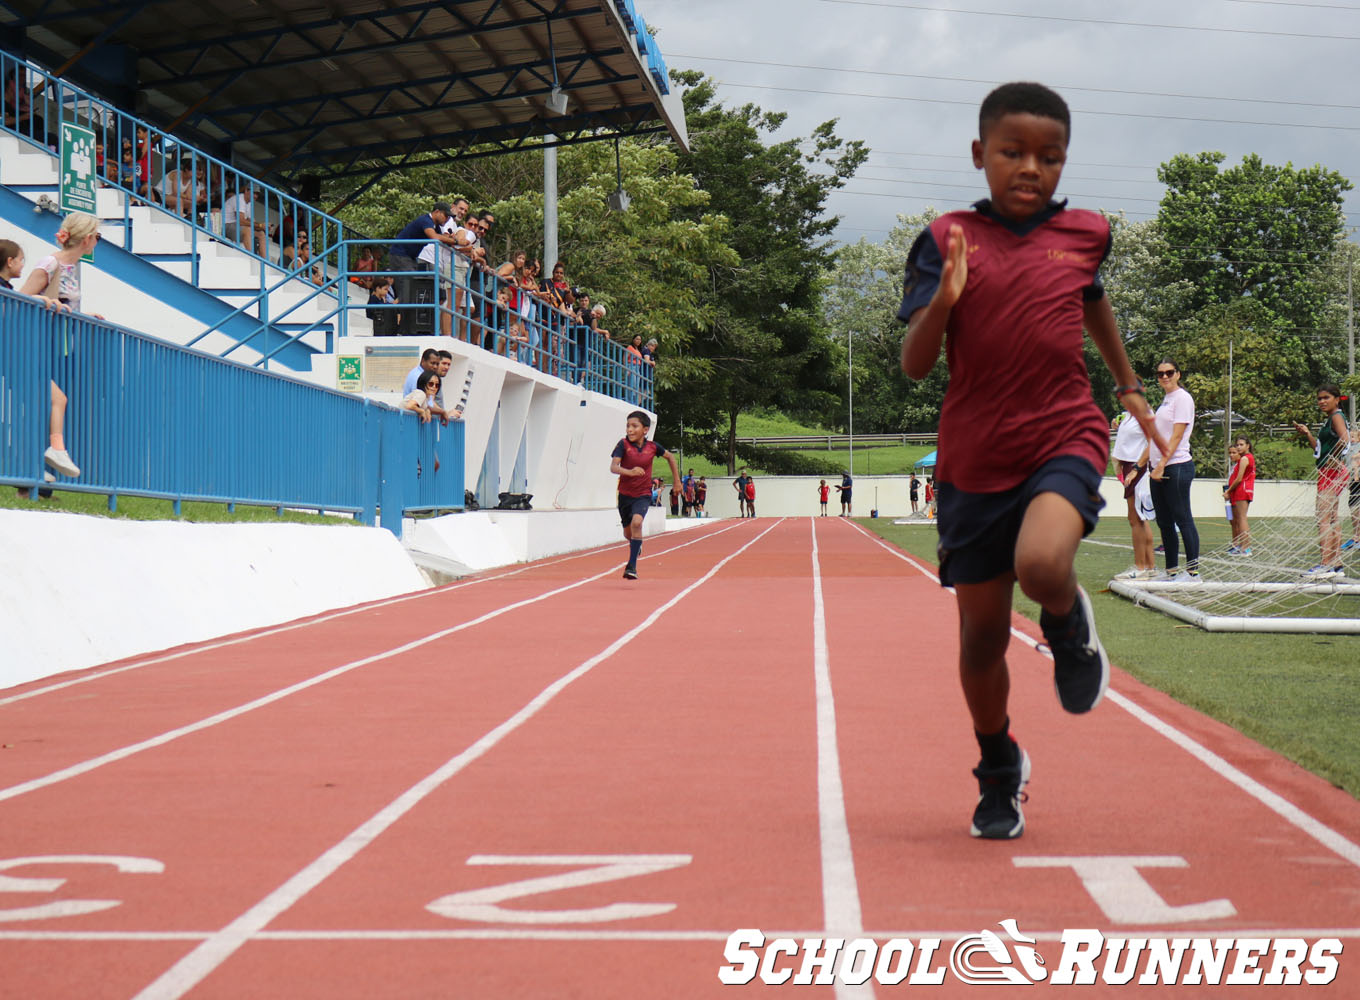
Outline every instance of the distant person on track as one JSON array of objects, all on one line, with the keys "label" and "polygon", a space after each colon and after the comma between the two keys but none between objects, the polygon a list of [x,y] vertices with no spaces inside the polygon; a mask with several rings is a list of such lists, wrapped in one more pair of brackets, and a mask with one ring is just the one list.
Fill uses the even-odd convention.
[{"label": "distant person on track", "polygon": [[841,511],[840,516],[845,517],[851,516],[853,511],[852,497],[853,487],[853,479],[850,472],[846,471],[842,476],[841,484],[835,487],[840,495]]},{"label": "distant person on track", "polygon": [[820,507],[820,516],[828,516],[828,505],[830,488],[823,478],[819,483],[818,491]]},{"label": "distant person on track", "polygon": [[1233,539],[1228,551],[1234,555],[1252,556],[1247,513],[1249,505],[1253,498],[1256,475],[1256,464],[1249,439],[1239,436],[1235,442],[1237,457],[1224,490],[1225,500],[1231,505]]},{"label": "distant person on track", "polygon": [[913,473],[910,478],[910,501],[913,515],[919,512],[919,501],[920,483],[918,477]]},{"label": "distant person on track", "polygon": [[746,487],[748,480],[748,474],[746,469],[742,468],[739,475],[733,482],[734,489],[737,495],[739,508],[739,516],[745,518],[747,513]]},{"label": "distant person on track", "polygon": [[707,517],[706,508],[706,495],[707,491],[706,478],[701,475],[695,485],[695,510],[696,516],[703,517]]},{"label": "distant person on track", "polygon": [[629,559],[623,571],[623,579],[634,580],[638,578],[637,563],[642,547],[642,530],[651,494],[650,485],[653,461],[657,458],[665,458],[670,465],[673,491],[680,492],[680,475],[675,455],[656,442],[646,439],[652,421],[644,411],[634,411],[627,416],[625,437],[618,442],[612,453],[611,473],[619,476],[618,493],[618,506],[624,537],[629,543]]},{"label": "distant person on track", "polygon": [[974,166],[984,171],[990,196],[969,210],[950,212],[932,223],[911,246],[899,319],[909,324],[901,349],[902,370],[913,379],[926,378],[945,346],[950,377],[940,415],[936,472],[941,585],[955,588],[960,620],[960,680],[982,759],[973,772],[980,791],[970,830],[975,837],[1010,840],[1023,834],[1022,791],[1030,776],[1030,759],[1010,735],[1008,649],[1014,585],[1042,606],[1040,625],[1054,658],[1056,687],[1064,709],[1078,714],[1095,708],[1107,687],[1109,663],[1096,634],[1091,602],[1077,582],[1073,561],[1081,539],[1095,527],[1102,504],[1099,483],[1108,459],[1109,426],[1093,399],[1083,354],[1083,327],[1088,330],[1116,380],[1116,392],[1151,437],[1157,429],[1130,363],[1097,271],[1110,247],[1110,225],[1102,215],[1053,201],[1067,153],[1071,116],[1061,96],[1036,83],[1009,83],[992,90],[979,109],[979,137],[971,142]]}]

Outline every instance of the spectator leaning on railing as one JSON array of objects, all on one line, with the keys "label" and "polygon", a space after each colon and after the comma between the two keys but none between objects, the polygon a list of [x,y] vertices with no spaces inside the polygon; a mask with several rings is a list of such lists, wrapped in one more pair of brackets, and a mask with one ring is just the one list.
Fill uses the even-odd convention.
[{"label": "spectator leaning on railing", "polygon": [[[83,256],[93,253],[100,238],[98,220],[92,215],[77,212],[67,215],[56,235],[57,252],[39,260],[20,290],[24,294],[55,299],[72,312],[81,311],[80,261]],[[49,446],[43,454],[46,464],[63,475],[74,478],[80,476],[80,470],[71,459],[64,440],[64,422],[68,399],[54,379],[51,383],[52,410],[49,425]],[[73,360],[71,340],[63,338],[59,346],[61,354],[57,359],[57,370],[69,367]]]},{"label": "spectator leaning on railing", "polygon": [[[13,281],[17,281],[21,275],[25,261],[25,256],[21,248],[14,242],[7,240],[0,240],[0,287],[14,291]],[[42,299],[48,308],[62,308],[56,299],[49,299],[44,296],[35,296]],[[39,495],[44,498],[50,498],[53,491],[49,488],[40,488]],[[31,491],[27,488],[18,488],[19,496],[31,497]],[[44,477],[48,482],[56,480],[52,472],[45,472]]]},{"label": "spectator leaning on railing", "polygon": [[[439,238],[439,229],[449,218],[452,208],[446,203],[436,202],[429,213],[420,216],[410,222],[397,233],[395,241],[422,240],[426,242],[436,242]],[[393,242],[389,247],[388,270],[400,272],[414,272],[419,270],[418,257],[422,246],[408,242]],[[408,304],[413,301],[411,279],[400,276],[397,280],[397,292],[400,299]],[[415,320],[410,309],[400,310],[403,333],[409,333],[415,329]]]}]

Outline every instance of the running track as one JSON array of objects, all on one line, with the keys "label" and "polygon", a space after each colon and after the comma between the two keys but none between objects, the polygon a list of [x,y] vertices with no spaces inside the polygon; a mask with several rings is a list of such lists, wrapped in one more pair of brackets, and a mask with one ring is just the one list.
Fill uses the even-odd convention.
[{"label": "running track", "polygon": [[[1336,980],[1317,994],[1360,997],[1360,803],[1232,731],[1115,672],[1108,701],[1086,718],[1064,716],[1052,691],[1050,661],[1033,647],[1034,626],[1018,617],[1011,652],[1014,729],[1034,761],[1025,837],[1010,844],[969,838],[976,753],[955,678],[954,600],[922,565],[847,520],[823,519],[723,521],[647,542],[637,584],[619,579],[621,544],[287,625],[0,691],[0,998],[128,998],[696,998],[772,989],[718,983],[727,936],[740,927],[788,937],[945,938],[940,965],[954,940],[1015,918],[1053,968],[1064,927],[1143,937],[1338,937],[1344,944]],[[823,986],[810,992],[830,997],[973,996],[977,990],[951,978],[943,986]],[[1099,983],[1082,996],[1120,996],[1132,990]],[[1242,992],[1183,985],[1172,996]]]}]

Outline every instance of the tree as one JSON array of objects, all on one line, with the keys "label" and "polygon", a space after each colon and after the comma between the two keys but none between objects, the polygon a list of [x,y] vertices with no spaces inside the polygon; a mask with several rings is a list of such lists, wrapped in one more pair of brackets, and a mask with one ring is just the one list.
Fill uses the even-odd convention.
[{"label": "tree", "polygon": [[[1263,427],[1293,422],[1305,401],[1293,385],[1304,362],[1303,343],[1261,304],[1245,297],[1229,304],[1208,305],[1186,321],[1164,342],[1165,354],[1175,360],[1183,372],[1183,383],[1194,399],[1197,411],[1227,410],[1231,375],[1232,408]],[[1222,468],[1224,458],[1225,428],[1221,422],[1209,424],[1197,423],[1191,445],[1196,464],[1205,469]],[[1272,467],[1273,455],[1259,455],[1262,476],[1279,475],[1284,469]]]},{"label": "tree", "polygon": [[736,264],[714,259],[709,268],[701,324],[690,346],[691,354],[709,365],[702,379],[688,379],[661,394],[661,404],[682,414],[687,426],[701,429],[704,441],[722,441],[729,472],[736,471],[736,418],[744,409],[775,404],[796,414],[820,414],[835,406],[833,350],[826,333],[821,299],[832,254],[829,241],[837,220],[824,214],[826,197],[852,175],[868,154],[861,142],[845,142],[835,135],[835,120],[818,125],[808,140],[793,139],[767,144],[766,137],[782,128],[786,114],[765,111],[752,103],[729,109],[716,101],[713,81],[693,71],[671,74],[685,89],[683,96],[691,142],[691,153],[680,155],[678,163],[711,197],[710,208],[730,220],[727,241],[739,256]]},{"label": "tree", "polygon": [[[689,357],[686,349],[697,326],[706,321],[701,296],[712,266],[736,267],[738,258],[725,241],[727,219],[708,210],[709,197],[690,176],[677,169],[675,150],[666,143],[627,139],[620,144],[620,161],[632,203],[628,213],[609,212],[605,198],[617,185],[614,147],[605,141],[562,148],[559,153],[559,256],[568,266],[568,277],[609,310],[604,325],[621,341],[639,334],[662,345],[655,382],[659,389],[706,378],[712,366]],[[543,228],[542,152],[535,151],[421,167],[392,175],[357,198],[339,213],[342,220],[369,236],[388,238],[439,200],[467,197],[475,208],[495,210],[497,221],[490,248],[493,265],[522,248],[531,259],[541,257]],[[544,261],[549,272],[555,262]]]},{"label": "tree", "polygon": [[932,209],[917,215],[901,215],[883,243],[862,241],[839,248],[827,290],[825,313],[836,351],[838,380],[844,386],[848,356],[843,338],[854,337],[854,376],[856,426],[865,433],[928,432],[936,430],[948,373],[942,359],[925,380],[911,380],[900,371],[900,350],[905,327],[896,317],[901,300],[906,261],[913,239],[940,214]]},{"label": "tree", "polygon": [[1224,154],[1206,151],[1194,156],[1179,154],[1159,168],[1158,178],[1169,187],[1159,210],[1158,225],[1168,248],[1160,273],[1166,281],[1188,279],[1195,286],[1189,304],[1192,311],[1249,297],[1301,338],[1305,346],[1306,367],[1295,375],[1307,383],[1323,376],[1324,359],[1307,347],[1311,336],[1324,327],[1333,290],[1328,287],[1326,268],[1343,239],[1344,221],[1342,197],[1353,185],[1344,177],[1319,165],[1304,169],[1266,164],[1257,154],[1246,155],[1240,165],[1221,170]]}]

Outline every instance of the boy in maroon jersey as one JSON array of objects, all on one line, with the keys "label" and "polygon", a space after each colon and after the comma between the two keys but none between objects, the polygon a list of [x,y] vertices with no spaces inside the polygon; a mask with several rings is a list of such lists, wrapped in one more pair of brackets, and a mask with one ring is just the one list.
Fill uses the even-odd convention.
[{"label": "boy in maroon jersey", "polygon": [[995,89],[981,105],[979,138],[971,143],[974,166],[984,171],[991,198],[936,220],[912,245],[899,319],[909,323],[900,356],[904,373],[919,380],[933,368],[944,343],[950,378],[941,412],[935,478],[941,583],[956,590],[960,619],[960,679],[983,759],[974,771],[980,793],[970,832],[975,836],[1005,840],[1022,834],[1021,789],[1030,777],[1030,760],[1009,734],[1007,649],[1014,583],[1041,606],[1040,625],[1053,655],[1058,698],[1068,712],[1087,712],[1100,701],[1108,681],[1108,659],[1097,638],[1090,600],[1077,583],[1073,562],[1080,540],[1095,526],[1102,505],[1098,485],[1107,462],[1108,422],[1094,402],[1083,357],[1083,325],[1120,386],[1115,390],[1152,440],[1160,441],[1140,383],[1131,369],[1097,271],[1111,245],[1106,218],[1053,201],[1071,135],[1068,107],[1056,93],[1036,83],[1011,83]]},{"label": "boy in maroon jersey", "polygon": [[644,411],[634,411],[627,416],[626,436],[619,441],[612,453],[611,473],[619,476],[618,505],[624,537],[629,543],[629,560],[623,572],[624,579],[637,580],[637,561],[641,551],[643,525],[651,496],[652,465],[655,458],[664,457],[672,468],[673,496],[680,491],[678,466],[674,454],[646,437],[651,424],[650,418]]}]

